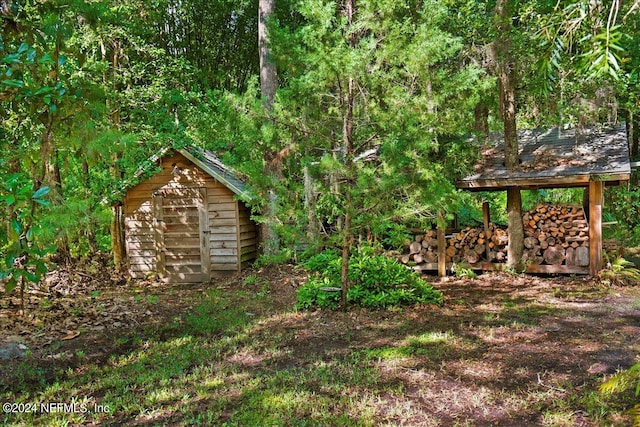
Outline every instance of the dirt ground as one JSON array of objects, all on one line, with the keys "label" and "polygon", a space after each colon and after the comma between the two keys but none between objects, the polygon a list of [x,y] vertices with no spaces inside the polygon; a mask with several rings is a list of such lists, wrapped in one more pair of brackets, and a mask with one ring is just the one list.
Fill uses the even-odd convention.
[{"label": "dirt ground", "polygon": [[[453,425],[461,413],[478,421],[475,425],[508,425],[514,418],[509,401],[479,399],[488,390],[516,391],[525,400],[528,393],[547,393],[549,405],[554,398],[579,388],[593,389],[609,374],[633,364],[640,353],[640,288],[609,286],[591,278],[579,277],[541,277],[487,273],[471,279],[425,277],[446,296],[443,307],[421,306],[379,311],[357,309],[347,312],[313,311],[283,318],[273,315],[293,311],[296,288],[306,280],[305,272],[290,265],[248,271],[229,279],[210,284],[174,286],[149,282],[128,283],[95,265],[90,268],[62,270],[46,284],[27,293],[25,313],[20,316],[17,297],[0,294],[0,342],[22,342],[30,349],[29,361],[50,373],[89,362],[103,364],[112,354],[124,354],[136,344],[126,337],[159,336],[164,328],[194,307],[207,288],[216,286],[229,291],[267,286],[271,297],[255,316],[263,316],[262,328],[271,328],[274,335],[291,337],[285,344],[288,352],[277,364],[294,367],[304,362],[307,355],[321,353],[327,359],[357,350],[395,346],[416,332],[456,337],[454,344],[421,358],[411,358],[399,365],[383,359],[378,362],[380,370],[393,381],[402,383],[407,407],[425,407],[445,423]],[[524,424],[540,424],[544,408],[537,403],[516,417]],[[576,403],[570,425],[593,426],[586,412]],[[9,374],[19,359],[1,363],[0,378],[12,378],[1,386],[12,389],[11,380],[18,381]],[[421,425],[420,410],[402,420],[405,425]],[[261,278],[253,285],[247,285],[248,274]],[[381,396],[382,403],[397,396]]]}]

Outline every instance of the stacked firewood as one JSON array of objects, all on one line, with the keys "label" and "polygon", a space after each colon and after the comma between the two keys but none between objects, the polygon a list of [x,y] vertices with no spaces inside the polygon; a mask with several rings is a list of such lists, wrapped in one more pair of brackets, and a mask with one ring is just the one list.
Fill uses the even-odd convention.
[{"label": "stacked firewood", "polygon": [[[588,265],[588,224],[581,206],[556,206],[549,204],[543,204],[523,214],[523,221],[525,236],[524,243],[525,247],[524,258],[525,262],[534,264],[569,265]],[[507,257],[508,234],[506,228],[490,223],[487,229],[467,227],[463,230],[451,233],[446,236],[445,251],[446,262],[465,262],[469,264],[475,264],[481,261],[498,262],[505,262]],[[438,244],[436,230],[428,230],[424,233],[417,234],[408,247],[408,252],[401,256],[400,261],[406,264],[412,262],[416,264],[437,263]]]},{"label": "stacked firewood", "polygon": [[[474,264],[482,260],[486,260],[502,262],[506,260],[506,249],[508,242],[508,235],[506,230],[490,223],[488,230],[469,227],[446,236],[445,262],[464,262]],[[436,263],[438,250],[437,235],[436,230],[427,230],[424,234],[416,235],[415,240],[409,246],[409,254],[402,255],[401,262],[406,263],[413,262],[417,264],[428,263]]]},{"label": "stacked firewood", "polygon": [[562,264],[584,266],[589,265],[589,227],[583,208],[579,206],[556,206],[549,204],[540,205],[523,215],[523,220],[525,235],[524,243],[525,247],[524,259],[535,264],[561,265]]}]

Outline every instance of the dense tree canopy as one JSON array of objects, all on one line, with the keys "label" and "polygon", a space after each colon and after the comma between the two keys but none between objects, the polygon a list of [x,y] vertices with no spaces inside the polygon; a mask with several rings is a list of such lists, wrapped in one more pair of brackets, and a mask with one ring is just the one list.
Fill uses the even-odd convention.
[{"label": "dense tree canopy", "polygon": [[[1,244],[6,272],[34,247],[39,260],[47,247],[65,258],[109,250],[114,237],[112,203],[120,199],[124,183],[160,146],[193,144],[213,149],[247,176],[257,196],[254,213],[258,219],[270,193],[277,194],[273,223],[286,249],[308,243],[349,247],[353,236],[402,241],[399,225],[426,227],[474,207],[471,197],[457,193],[452,182],[466,172],[478,155],[468,136],[502,129],[499,63],[513,76],[516,126],[583,125],[628,120],[632,154],[637,157],[639,100],[637,35],[638,3],[572,1],[559,2],[438,0],[403,2],[372,0],[330,2],[320,0],[278,1],[268,21],[270,51],[277,70],[278,88],[272,109],[265,111],[259,90],[258,1],[113,1],[54,0],[43,2],[7,0],[1,2],[0,159],[2,217]],[[637,187],[615,199],[616,213],[627,217],[637,199]],[[509,6],[509,14],[500,18],[496,5]]]}]

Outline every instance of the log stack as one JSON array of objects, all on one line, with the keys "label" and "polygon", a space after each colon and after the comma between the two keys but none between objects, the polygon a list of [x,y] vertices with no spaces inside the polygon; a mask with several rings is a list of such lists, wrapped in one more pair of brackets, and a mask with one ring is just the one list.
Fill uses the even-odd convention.
[{"label": "log stack", "polygon": [[525,260],[536,264],[589,266],[589,227],[583,208],[579,206],[557,206],[550,204],[542,204],[523,215],[523,220],[525,235]]},{"label": "log stack", "polygon": [[[508,242],[508,235],[506,230],[491,223],[487,230],[469,227],[446,236],[446,242],[445,255],[447,263],[452,262],[458,263],[463,261],[470,264],[475,264],[479,262],[488,260],[502,262],[506,260],[506,249]],[[424,233],[416,235],[414,241],[408,246],[408,252],[401,257],[401,262],[406,264],[412,262],[416,264],[431,263],[437,263],[437,255],[438,249],[437,234],[435,230],[428,230]]]},{"label": "log stack", "polygon": [[[525,249],[523,257],[526,263],[542,265],[564,265],[585,266],[589,264],[588,224],[582,206],[557,206],[550,204],[542,204],[523,214],[525,237],[524,241]],[[489,223],[488,227],[469,227],[446,236],[445,254],[446,262],[474,264],[481,262],[506,262],[507,256],[508,234],[506,228]],[[406,264],[413,263],[419,265],[427,263],[437,263],[438,244],[436,230],[428,230],[423,233],[417,234],[400,261]]]}]

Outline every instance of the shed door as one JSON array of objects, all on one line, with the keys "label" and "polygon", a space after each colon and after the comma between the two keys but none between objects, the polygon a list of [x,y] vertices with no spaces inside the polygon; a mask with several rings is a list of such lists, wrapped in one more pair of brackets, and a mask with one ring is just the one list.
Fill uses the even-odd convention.
[{"label": "shed door", "polygon": [[173,283],[196,283],[209,280],[210,272],[208,221],[206,206],[206,188],[178,188],[157,190],[154,194],[154,238],[156,246],[156,260],[158,275],[162,280]]}]

